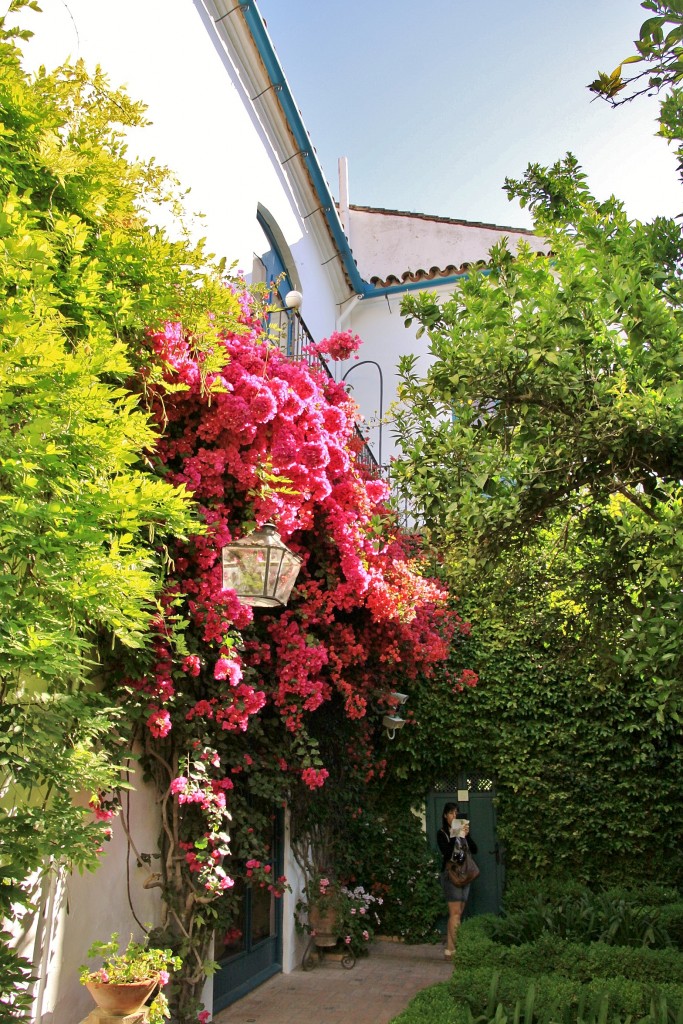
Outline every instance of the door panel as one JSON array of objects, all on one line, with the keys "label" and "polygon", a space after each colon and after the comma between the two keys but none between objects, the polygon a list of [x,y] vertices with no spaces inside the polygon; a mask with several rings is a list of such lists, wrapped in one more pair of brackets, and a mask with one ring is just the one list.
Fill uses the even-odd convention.
[{"label": "door panel", "polygon": [[[243,996],[282,969],[282,900],[276,898],[265,888],[245,884],[244,877],[238,878],[229,898],[237,900],[238,912],[236,919],[227,931],[215,936],[214,956],[221,966],[214,976],[213,997],[213,1012],[217,1012]],[[273,829],[271,840],[273,874],[276,878],[283,873],[283,816],[281,812],[273,816]]]},{"label": "door panel", "polygon": [[469,806],[469,814],[472,834],[478,846],[478,853],[475,858],[481,874],[471,886],[468,904],[468,917],[486,913],[499,913],[501,908],[503,875],[496,839],[496,817],[492,791],[470,793]]},{"label": "door panel", "polygon": [[485,913],[500,913],[504,880],[504,871],[496,836],[495,787],[490,778],[461,771],[449,779],[445,779],[430,792],[426,801],[426,824],[430,845],[437,851],[436,834],[441,825],[443,808],[448,801],[458,803],[460,816],[470,819],[472,837],[477,845],[478,851],[475,857],[481,875],[472,883],[466,913],[467,917]]}]

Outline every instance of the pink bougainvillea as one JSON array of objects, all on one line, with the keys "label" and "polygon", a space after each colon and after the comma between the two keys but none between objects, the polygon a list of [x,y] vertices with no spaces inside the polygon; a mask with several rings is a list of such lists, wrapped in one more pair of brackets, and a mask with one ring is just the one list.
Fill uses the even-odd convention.
[{"label": "pink bougainvillea", "polygon": [[343,332],[334,332],[327,338],[315,344],[311,347],[320,354],[329,355],[333,360],[342,361],[348,359],[352,355],[360,348],[362,341],[359,336],[350,331]]},{"label": "pink bougainvillea", "polygon": [[[400,677],[401,688],[445,658],[453,635],[468,628],[447,606],[445,588],[422,574],[419,553],[395,526],[385,525],[378,544],[377,523],[392,524],[384,481],[369,478],[357,458],[356,407],[343,384],[288,358],[261,336],[261,321],[245,293],[240,293],[241,322],[234,332],[216,339],[210,359],[198,354],[178,323],[148,336],[165,378],[145,382],[160,435],[156,456],[168,481],[185,487],[195,500],[201,528],[191,537],[177,541],[169,555],[168,580],[153,627],[151,662],[138,678],[125,677],[122,684],[131,701],[138,702],[152,765],[165,781],[166,842],[179,835],[184,883],[199,904],[224,895],[234,882],[224,867],[236,841],[250,881],[281,895],[287,880],[273,875],[264,827],[248,820],[247,780],[260,779],[254,791],[276,803],[294,783],[314,791],[327,783],[328,769],[321,761],[308,727],[322,708],[335,706],[356,732],[348,751],[349,767],[365,782],[382,776],[386,764],[378,753],[383,710]],[[255,614],[222,585],[221,548],[246,533],[247,524],[275,522],[283,540],[302,558],[302,568],[288,607],[276,614]],[[336,333],[317,347],[334,358],[347,359],[361,343],[351,332]],[[186,891],[178,902],[191,908]]]}]

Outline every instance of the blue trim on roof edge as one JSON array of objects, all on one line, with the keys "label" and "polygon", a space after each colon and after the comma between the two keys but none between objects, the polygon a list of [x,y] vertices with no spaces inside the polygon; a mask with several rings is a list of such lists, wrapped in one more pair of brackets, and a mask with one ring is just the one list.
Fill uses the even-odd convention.
[{"label": "blue trim on roof edge", "polygon": [[428,281],[377,288],[362,278],[355,261],[322,169],[312,148],[312,143],[286,80],[283,69],[275,52],[263,21],[254,0],[237,0],[272,85],[278,92],[280,104],[309,173],[320,202],[320,207],[337,247],[350,282],[356,293],[363,298],[369,298],[428,288],[430,284],[437,285],[450,284],[469,276],[465,273]]}]

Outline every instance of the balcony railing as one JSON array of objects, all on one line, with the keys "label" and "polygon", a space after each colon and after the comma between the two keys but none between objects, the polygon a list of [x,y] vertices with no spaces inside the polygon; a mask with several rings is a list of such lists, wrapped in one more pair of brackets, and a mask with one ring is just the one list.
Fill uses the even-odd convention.
[{"label": "balcony railing", "polygon": [[[305,362],[310,367],[321,371],[332,379],[333,375],[324,357],[313,349],[314,340],[300,315],[294,311],[279,310],[270,314],[269,321],[269,329],[271,336],[286,356],[291,359]],[[355,431],[359,448],[356,455],[356,460],[371,477],[378,478],[384,476],[384,469],[378,462],[357,425]]]}]

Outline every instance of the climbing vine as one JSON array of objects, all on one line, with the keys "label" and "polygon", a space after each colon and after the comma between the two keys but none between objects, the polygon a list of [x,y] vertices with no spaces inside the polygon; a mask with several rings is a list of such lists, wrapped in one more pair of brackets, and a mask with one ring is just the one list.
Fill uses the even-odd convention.
[{"label": "climbing vine", "polygon": [[[231,285],[241,307],[240,328],[217,335],[208,369],[178,322],[149,334],[148,347],[163,368],[163,382],[144,381],[160,436],[155,455],[163,479],[191,493],[204,529],[170,546],[172,565],[154,624],[153,658],[144,663],[115,655],[126,671],[113,673],[112,684],[125,698],[127,713],[136,717],[145,752],[143,762],[158,791],[162,816],[160,887],[166,907],[166,931],[184,959],[177,1012],[181,1021],[194,1017],[214,929],[234,929],[237,899],[233,894],[236,880],[281,895],[288,881],[276,875],[269,823],[276,807],[289,799],[299,802],[325,785],[332,768],[317,737],[316,717],[325,710],[326,729],[342,729],[346,738],[345,772],[366,783],[384,774],[381,717],[393,705],[390,692],[425,674],[446,657],[453,634],[468,628],[448,606],[444,586],[423,576],[420,561],[390,521],[386,484],[363,474],[354,451],[356,409],[344,386],[322,372],[289,360],[264,339],[262,311],[239,281]],[[221,547],[266,520],[276,522],[283,539],[304,561],[290,606],[276,614],[256,614],[222,586]]]}]

